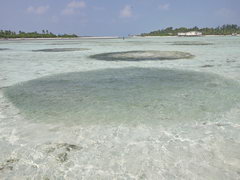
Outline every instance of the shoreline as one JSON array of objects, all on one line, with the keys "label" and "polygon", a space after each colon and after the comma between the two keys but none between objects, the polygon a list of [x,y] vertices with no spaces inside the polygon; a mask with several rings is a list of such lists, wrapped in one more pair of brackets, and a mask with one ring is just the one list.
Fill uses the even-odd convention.
[{"label": "shoreline", "polygon": [[[86,39],[122,39],[122,37],[116,36],[78,36],[80,37],[66,38],[59,38],[61,37],[53,38],[0,38],[0,41],[11,41],[18,40],[16,41],[25,40],[69,40]],[[148,37],[152,38],[157,37],[157,38],[162,37],[181,37],[179,36],[131,36],[129,37],[124,37],[127,38],[144,38]],[[224,35],[205,35],[201,36],[189,36],[189,37],[218,37],[216,36],[223,37],[230,37],[230,36],[234,37],[238,37],[240,36]],[[183,37],[188,37],[187,35]]]},{"label": "shoreline", "polygon": [[237,36],[227,35],[209,35],[195,36],[179,36],[175,35],[177,36],[136,36],[139,37],[218,37],[216,36],[223,37],[231,37],[229,36],[234,37],[238,37],[238,34]]},{"label": "shoreline", "polygon": [[75,39],[73,40],[78,39],[117,39],[120,37],[114,36],[98,36],[100,37],[96,36],[78,36],[80,37],[66,38],[58,38],[60,37],[54,38],[0,38],[0,41],[13,40],[71,40]]}]

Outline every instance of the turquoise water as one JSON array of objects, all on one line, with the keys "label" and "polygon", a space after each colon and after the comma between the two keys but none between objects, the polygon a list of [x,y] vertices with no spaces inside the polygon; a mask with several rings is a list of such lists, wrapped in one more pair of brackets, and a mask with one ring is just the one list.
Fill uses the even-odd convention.
[{"label": "turquoise water", "polygon": [[[0,63],[0,178],[7,179],[19,178],[52,179],[75,179],[79,177],[85,179],[238,179],[240,175],[240,121],[240,37],[204,37],[188,38],[166,37],[148,38],[112,39],[37,40],[22,40],[0,41]],[[191,58],[159,61],[151,57],[155,51],[186,52],[195,56]],[[107,61],[91,58],[94,54],[119,52],[124,61]],[[142,51],[148,52],[144,61],[125,61],[133,56],[142,59]],[[126,51],[132,51],[136,54],[125,54]]]},{"label": "turquoise water", "polygon": [[74,73],[59,74],[21,83],[6,89],[5,94],[26,116],[29,119],[42,122],[61,122],[75,124],[82,124],[101,125],[108,124],[121,125],[119,124],[132,125],[140,124],[155,125],[157,124],[170,126],[197,121],[205,121],[209,116],[220,113],[226,112],[237,105],[240,101],[240,86],[238,82],[222,78],[218,76],[207,73],[194,72],[190,71],[150,68],[122,68],[120,69],[111,69]]}]

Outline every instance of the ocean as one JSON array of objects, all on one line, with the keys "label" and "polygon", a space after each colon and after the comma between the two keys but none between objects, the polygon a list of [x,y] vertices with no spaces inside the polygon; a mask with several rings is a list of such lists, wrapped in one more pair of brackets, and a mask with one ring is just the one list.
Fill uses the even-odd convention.
[{"label": "ocean", "polygon": [[231,36],[207,36],[203,37],[139,37],[120,39],[98,39],[26,40],[0,40],[0,179],[205,179],[234,179],[240,179],[240,43],[240,38]]}]

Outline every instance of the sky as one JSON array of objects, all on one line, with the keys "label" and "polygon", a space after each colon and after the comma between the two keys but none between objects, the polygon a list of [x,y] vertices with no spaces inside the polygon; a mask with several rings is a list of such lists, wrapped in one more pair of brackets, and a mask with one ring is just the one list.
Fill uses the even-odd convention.
[{"label": "sky", "polygon": [[240,25],[240,0],[0,0],[0,29],[9,30],[30,32],[35,31],[41,32],[43,29],[47,29],[51,32],[58,34],[69,33],[74,33],[81,36],[124,36],[148,32],[169,27],[192,27],[196,26],[201,27],[215,27],[225,24],[236,24]]}]

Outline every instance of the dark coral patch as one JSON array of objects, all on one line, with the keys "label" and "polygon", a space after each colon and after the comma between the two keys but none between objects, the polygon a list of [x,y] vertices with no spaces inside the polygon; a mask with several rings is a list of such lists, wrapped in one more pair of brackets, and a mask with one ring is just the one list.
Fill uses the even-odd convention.
[{"label": "dark coral patch", "polygon": [[123,52],[118,52],[106,53],[98,54],[90,56],[90,58],[97,59],[97,60],[114,61],[139,61],[158,60],[160,61],[165,60],[170,60],[185,59],[189,59],[194,57],[192,54],[184,52],[174,51],[127,51]]},{"label": "dark coral patch", "polygon": [[87,48],[53,48],[51,49],[45,49],[33,50],[33,52],[66,52],[77,51],[81,51],[90,50]]}]

